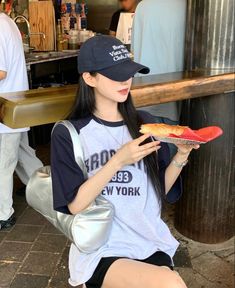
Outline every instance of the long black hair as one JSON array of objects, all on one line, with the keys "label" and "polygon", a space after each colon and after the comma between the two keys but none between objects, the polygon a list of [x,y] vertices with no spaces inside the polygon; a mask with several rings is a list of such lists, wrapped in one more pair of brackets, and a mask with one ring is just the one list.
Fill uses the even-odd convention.
[{"label": "long black hair", "polygon": [[[94,89],[86,84],[82,76],[79,79],[79,83],[75,102],[71,113],[68,118],[72,120],[77,120],[83,118],[89,117],[95,112],[96,108],[96,103]],[[118,104],[119,111],[123,118],[124,122],[127,126],[128,130],[133,139],[135,139],[141,136],[139,130],[142,123],[143,125],[143,121],[140,115],[135,108],[132,99],[130,92],[126,101]],[[157,153],[153,153],[144,158],[144,162],[147,169],[147,172],[155,189],[158,200],[162,201],[161,200],[163,195],[159,179],[159,171]],[[152,139],[147,139],[144,143],[150,142]],[[97,73],[89,73],[94,77]]]}]

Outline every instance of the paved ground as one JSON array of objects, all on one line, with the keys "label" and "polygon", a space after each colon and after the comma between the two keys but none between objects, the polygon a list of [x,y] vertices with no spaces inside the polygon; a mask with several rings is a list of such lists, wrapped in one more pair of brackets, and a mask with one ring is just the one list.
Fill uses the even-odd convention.
[{"label": "paved ground", "polygon": [[[17,219],[16,225],[10,230],[0,232],[0,288],[66,288],[71,287],[67,284],[68,274],[68,269],[67,265],[68,261],[69,241],[37,213],[27,206],[24,197],[14,195],[14,203]],[[181,274],[189,288],[234,288],[234,239],[218,245],[211,245],[201,244],[185,238],[176,231],[172,224],[172,219],[174,211],[172,206],[167,209],[164,217],[170,226],[176,238],[180,241],[181,245],[175,257],[176,270]],[[48,146],[42,146],[39,151],[40,158],[46,163],[48,163]],[[15,189],[19,188],[21,184],[17,178],[15,180]]]},{"label": "paved ground", "polygon": [[170,227],[174,236],[179,240],[180,246],[175,256],[175,261],[176,269],[180,274],[187,284],[188,288],[235,288],[234,279],[235,272],[234,267],[235,254],[234,253],[234,237],[228,241],[220,244],[204,244],[188,239],[175,230],[172,223],[172,217],[174,213],[173,209],[169,208],[164,218]]}]

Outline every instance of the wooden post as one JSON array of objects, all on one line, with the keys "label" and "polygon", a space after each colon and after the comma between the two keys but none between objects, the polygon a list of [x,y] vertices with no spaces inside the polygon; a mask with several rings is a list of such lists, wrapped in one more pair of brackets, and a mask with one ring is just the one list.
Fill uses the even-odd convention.
[{"label": "wooden post", "polygon": [[[210,143],[201,146],[200,151],[193,151],[188,165],[185,169],[183,176],[184,188],[183,196],[177,205],[175,220],[175,226],[180,233],[196,241],[207,243],[218,243],[230,239],[234,234],[234,197],[234,153],[233,149],[234,141],[234,93],[229,93],[188,100],[184,104],[182,119],[183,123],[195,129],[210,125],[219,125],[224,131],[224,135],[218,139]],[[186,66],[188,70],[209,70],[234,67],[234,46],[231,41],[234,30],[234,19],[233,15],[234,5],[234,1],[230,0],[209,0],[205,1],[201,0],[188,0],[188,16],[186,48]]]}]

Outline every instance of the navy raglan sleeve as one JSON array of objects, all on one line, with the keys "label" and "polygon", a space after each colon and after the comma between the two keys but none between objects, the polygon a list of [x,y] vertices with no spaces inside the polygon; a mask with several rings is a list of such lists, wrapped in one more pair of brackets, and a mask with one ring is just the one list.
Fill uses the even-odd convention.
[{"label": "navy raglan sleeve", "polygon": [[[159,173],[160,181],[162,188],[163,191],[165,191],[165,173],[166,169],[170,163],[170,153],[169,148],[167,144],[162,142],[161,147],[158,151],[158,157]],[[182,194],[182,180],[180,175],[170,190],[166,195],[165,199],[170,203],[174,203],[179,200]],[[138,112],[144,123],[154,123],[156,122],[154,116],[147,112],[143,111],[138,111]]]},{"label": "navy raglan sleeve", "polygon": [[76,162],[74,156],[73,147],[71,139],[69,132],[65,126],[61,125],[57,125],[54,129],[52,134],[51,145],[51,170],[52,182],[53,194],[54,208],[55,210],[63,213],[70,214],[68,207],[68,204],[72,202],[75,197],[77,193],[79,188],[85,180],[84,176],[82,171]]}]

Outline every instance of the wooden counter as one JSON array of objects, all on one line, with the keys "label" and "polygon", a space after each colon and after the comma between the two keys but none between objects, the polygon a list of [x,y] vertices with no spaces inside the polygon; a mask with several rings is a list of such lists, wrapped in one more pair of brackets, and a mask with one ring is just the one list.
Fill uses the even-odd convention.
[{"label": "wooden counter", "polygon": [[[211,71],[180,72],[158,75],[140,77],[134,79],[131,91],[136,107],[140,107],[180,100],[206,96],[234,91],[234,72],[231,71],[213,70]],[[68,114],[74,102],[77,85],[72,85],[59,88],[51,88],[32,90],[25,92],[10,93],[0,94],[1,114],[2,122],[12,128],[19,128],[27,126],[33,126],[56,122],[57,120],[65,118]]]}]

